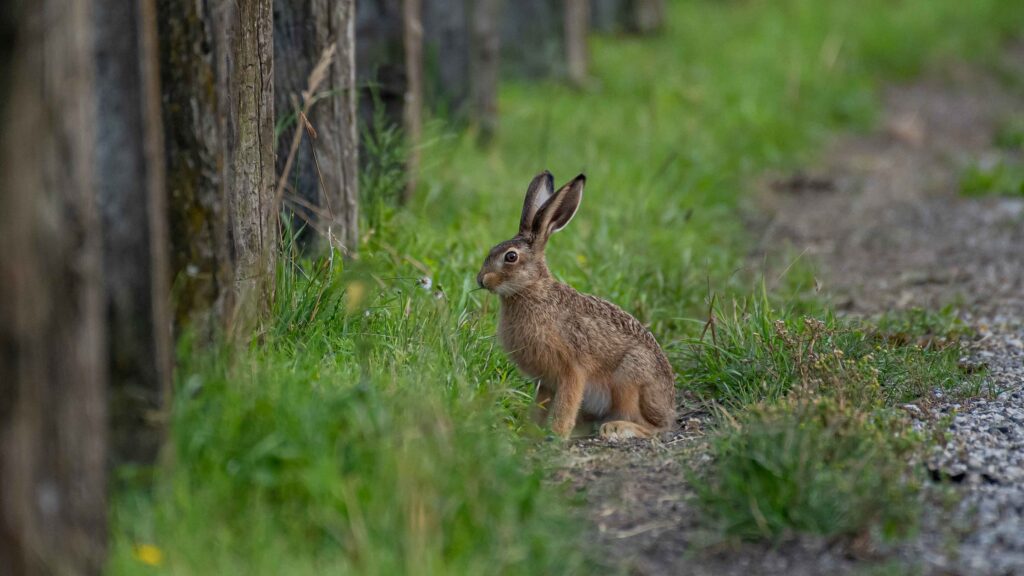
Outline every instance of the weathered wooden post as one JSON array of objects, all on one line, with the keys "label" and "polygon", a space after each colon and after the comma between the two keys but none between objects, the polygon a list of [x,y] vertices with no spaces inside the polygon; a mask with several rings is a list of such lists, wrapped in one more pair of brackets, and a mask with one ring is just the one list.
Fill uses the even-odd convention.
[{"label": "weathered wooden post", "polygon": [[403,38],[405,50],[406,79],[405,102],[403,120],[408,141],[408,155],[406,165],[406,180],[401,199],[403,204],[408,203],[412,198],[417,182],[420,160],[420,147],[422,143],[422,131],[424,99],[423,76],[424,69],[423,56],[423,25],[421,0],[403,0]]},{"label": "weathered wooden post", "polygon": [[96,0],[96,79],[98,111],[96,150],[97,189],[102,223],[105,299],[110,369],[110,402],[113,454],[118,462],[130,461],[148,463],[155,459],[163,439],[163,418],[168,407],[171,388],[172,355],[166,189],[164,179],[164,143],[161,121],[155,0]]},{"label": "weathered wooden post", "polygon": [[575,86],[580,87],[586,83],[588,74],[588,54],[587,37],[590,26],[590,0],[565,0],[565,34],[567,69],[569,81]]},{"label": "weathered wooden post", "polygon": [[498,122],[498,94],[501,58],[501,42],[498,27],[502,0],[478,0],[473,7],[471,17],[470,52],[470,97],[472,105],[472,118],[478,130],[479,140],[482,145],[489,145],[497,132]]},{"label": "weathered wooden post", "polygon": [[566,13],[565,0],[506,0],[500,16],[502,69],[509,77],[530,79],[551,78],[564,78],[566,74],[566,64],[565,21]]},{"label": "weathered wooden post", "polygon": [[107,355],[104,330],[101,233],[95,190],[94,6],[92,0],[34,0],[0,8],[0,29],[12,33],[0,48],[0,234],[4,254],[0,261],[0,572],[17,575],[99,574],[104,566],[106,534],[107,443],[106,380]]},{"label": "weathered wooden post", "polygon": [[666,0],[592,0],[592,15],[591,22],[594,29],[600,32],[624,32],[636,34],[648,34],[656,32],[664,25],[666,6]]},{"label": "weathered wooden post", "polygon": [[231,336],[247,337],[267,312],[273,297],[275,263],[279,237],[278,210],[274,197],[275,171],[273,78],[273,33],[271,0],[216,0],[200,3],[189,0],[157,0],[168,185],[170,197],[171,265],[176,284],[178,322],[194,321],[203,334],[225,328]]},{"label": "weathered wooden post", "polygon": [[333,50],[333,57],[324,77],[311,96],[308,119],[316,134],[305,134],[296,152],[288,175],[289,195],[297,195],[297,201],[288,203],[291,210],[302,213],[302,219],[343,246],[346,252],[354,252],[358,246],[358,133],[356,124],[355,35],[355,0],[274,0],[274,71],[275,109],[281,129],[277,147],[277,172],[282,174],[289,158],[295,130],[306,130],[297,115],[309,86],[310,75],[326,51]]}]

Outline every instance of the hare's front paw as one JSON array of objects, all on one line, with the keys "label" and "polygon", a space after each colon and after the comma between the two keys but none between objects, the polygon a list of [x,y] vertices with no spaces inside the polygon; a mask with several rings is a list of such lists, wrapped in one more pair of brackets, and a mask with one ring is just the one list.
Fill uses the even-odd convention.
[{"label": "hare's front paw", "polygon": [[636,438],[650,438],[653,434],[650,430],[643,426],[629,421],[621,420],[603,423],[599,431],[601,437],[610,440],[615,441]]},{"label": "hare's front paw", "polygon": [[551,426],[551,432],[553,434],[561,439],[565,440],[569,438],[574,428],[574,422],[569,421],[555,420]]}]

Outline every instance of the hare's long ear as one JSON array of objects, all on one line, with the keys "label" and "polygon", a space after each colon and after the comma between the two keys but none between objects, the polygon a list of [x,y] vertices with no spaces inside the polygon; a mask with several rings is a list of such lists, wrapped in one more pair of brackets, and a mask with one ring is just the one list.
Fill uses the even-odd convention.
[{"label": "hare's long ear", "polygon": [[581,202],[586,179],[585,175],[581,174],[559,189],[538,212],[531,227],[537,243],[541,246],[545,244],[550,235],[564,228],[572,219],[576,213]]},{"label": "hare's long ear", "polygon": [[526,195],[522,211],[519,232],[520,235],[527,236],[532,234],[532,225],[540,207],[550,200],[554,191],[554,183],[552,174],[546,170],[534,177],[529,186]]}]

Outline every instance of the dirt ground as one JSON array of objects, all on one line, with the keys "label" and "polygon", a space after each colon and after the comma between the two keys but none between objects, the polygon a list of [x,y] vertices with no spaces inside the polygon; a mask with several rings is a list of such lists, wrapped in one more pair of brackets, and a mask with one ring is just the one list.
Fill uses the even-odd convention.
[{"label": "dirt ground", "polygon": [[766,175],[750,215],[763,236],[751,262],[799,253],[816,265],[824,289],[839,309],[855,315],[916,306],[936,308],[953,302],[979,335],[965,360],[987,365],[995,392],[989,400],[957,406],[936,398],[936,410],[955,413],[949,444],[937,450],[927,464],[937,478],[951,478],[963,504],[953,510],[926,512],[920,535],[889,550],[856,550],[846,544],[810,538],[773,548],[765,545],[716,543],[694,512],[686,468],[707,458],[704,442],[708,416],[682,402],[679,432],[661,441],[614,445],[595,439],[576,440],[569,449],[560,476],[584,495],[595,541],[610,565],[623,567],[629,574],[760,575],[859,574],[885,568],[934,574],[1024,574],[1024,309],[1024,199],[990,197],[969,199],[958,195],[960,176],[967,162],[995,155],[994,134],[1011,114],[1024,112],[1024,94],[1005,81],[1006,72],[1024,79],[1024,47],[1012,48],[995,67],[950,66],[909,84],[888,87],[883,94],[883,115],[875,132],[837,138],[821,155],[822,161],[795,174]]}]

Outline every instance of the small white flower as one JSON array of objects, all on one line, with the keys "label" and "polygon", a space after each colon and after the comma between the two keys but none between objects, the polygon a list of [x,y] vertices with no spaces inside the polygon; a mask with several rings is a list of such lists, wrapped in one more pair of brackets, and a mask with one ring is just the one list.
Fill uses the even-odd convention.
[{"label": "small white flower", "polygon": [[444,295],[442,291],[438,290],[439,291],[435,291],[433,295],[435,299],[440,300],[444,298]]},{"label": "small white flower", "polygon": [[429,291],[432,287],[432,279],[428,276],[423,276],[417,280],[417,284],[424,290]]}]

